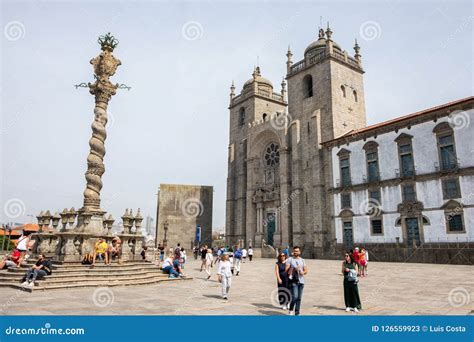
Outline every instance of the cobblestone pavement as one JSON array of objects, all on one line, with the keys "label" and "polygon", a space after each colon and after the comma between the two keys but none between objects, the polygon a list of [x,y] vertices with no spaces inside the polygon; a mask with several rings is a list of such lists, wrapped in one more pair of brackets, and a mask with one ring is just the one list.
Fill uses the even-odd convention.
[{"label": "cobblestone pavement", "polygon": [[[193,280],[171,282],[153,285],[129,287],[91,288],[72,290],[62,290],[40,291],[29,293],[13,289],[1,288],[0,313],[10,315],[212,315],[283,315],[287,313],[273,305],[276,283],[274,272],[274,259],[255,259],[242,265],[241,276],[233,277],[229,300],[225,301],[220,298],[220,285],[216,280],[215,273],[208,282],[205,273],[199,271],[200,261],[191,260],[184,270]],[[474,267],[467,265],[445,265],[371,262],[369,266],[369,277],[360,280],[359,288],[363,309],[358,315],[461,315],[474,314]],[[340,273],[341,262],[337,261],[319,260],[306,260],[310,271],[306,278],[301,313],[308,315],[357,315],[344,312],[342,277]]]}]

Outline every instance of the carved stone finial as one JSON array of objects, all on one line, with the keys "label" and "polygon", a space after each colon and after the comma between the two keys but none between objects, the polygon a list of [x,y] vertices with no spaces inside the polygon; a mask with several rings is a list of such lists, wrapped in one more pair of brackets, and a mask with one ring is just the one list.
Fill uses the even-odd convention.
[{"label": "carved stone finial", "polygon": [[318,37],[319,39],[323,39],[325,37],[325,33],[323,28],[319,28],[319,32]]},{"label": "carved stone finial", "polygon": [[330,30],[329,22],[328,20],[326,32],[327,40],[331,40],[332,34],[333,33],[331,29]]},{"label": "carved stone finial", "polygon": [[355,39],[355,43],[354,48],[355,54],[354,56],[356,60],[360,62],[361,58],[360,51],[360,46],[358,44],[357,39]]}]

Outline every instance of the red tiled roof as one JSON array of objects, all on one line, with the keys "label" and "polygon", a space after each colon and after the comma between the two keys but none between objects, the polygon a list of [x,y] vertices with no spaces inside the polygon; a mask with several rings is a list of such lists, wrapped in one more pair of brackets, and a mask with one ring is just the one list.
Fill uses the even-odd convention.
[{"label": "red tiled roof", "polygon": [[358,136],[363,133],[369,132],[378,128],[405,121],[409,122],[408,121],[414,118],[437,111],[438,110],[446,108],[474,100],[474,96],[464,98],[443,104],[416,112],[385,121],[380,123],[375,124],[362,128],[350,131],[336,138],[320,143],[323,145],[329,144],[331,143],[350,136]]}]

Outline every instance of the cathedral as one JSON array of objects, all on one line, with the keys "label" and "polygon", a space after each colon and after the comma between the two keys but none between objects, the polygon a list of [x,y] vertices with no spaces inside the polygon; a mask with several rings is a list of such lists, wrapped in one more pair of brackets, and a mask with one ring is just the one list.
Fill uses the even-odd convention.
[{"label": "cathedral", "polygon": [[[420,237],[445,238],[443,248],[455,241],[474,242],[474,233],[468,226],[474,222],[473,199],[463,197],[461,190],[472,191],[474,161],[471,152],[458,151],[456,160],[465,157],[463,164],[456,164],[457,175],[450,168],[451,186],[461,183],[458,196],[443,199],[427,208],[428,202],[421,197],[429,195],[424,182],[428,176],[444,187],[445,175],[440,167],[427,170],[422,174],[413,170],[423,168],[421,159],[425,152],[413,151],[412,162],[409,166],[403,153],[409,149],[399,141],[419,140],[411,126],[418,125],[426,131],[438,121],[453,121],[450,114],[459,109],[469,120],[473,114],[472,109],[473,97],[400,118],[368,127],[366,121],[363,80],[364,71],[359,46],[356,40],[353,54],[342,49],[333,39],[333,33],[329,25],[326,30],[320,29],[317,39],[307,46],[302,60],[294,62],[292,52],[288,48],[286,64],[286,75],[277,92],[269,80],[263,77],[259,66],[255,68],[250,79],[244,83],[240,94],[235,93],[235,84],[231,86],[229,111],[230,117],[226,214],[226,238],[228,243],[255,247],[270,246],[277,248],[299,245],[306,257],[335,257],[343,250],[358,245],[369,246],[380,260],[403,259],[403,254],[423,245]],[[436,210],[445,213],[455,205],[463,206],[462,229],[451,231],[447,228],[426,228],[430,233],[422,233],[428,222],[439,221],[428,217]],[[406,185],[411,185],[414,193],[420,186],[419,197],[402,197]],[[455,134],[463,134],[459,139],[469,139],[474,124],[463,130],[454,129]],[[378,159],[377,149],[388,150],[393,147],[399,150],[385,154],[383,165]],[[351,164],[368,164],[359,168],[351,173]],[[402,168],[410,167],[413,172],[404,174]],[[417,213],[407,212],[415,207],[419,209]],[[436,133],[431,132],[436,147]],[[410,151],[419,147],[410,145]],[[351,155],[352,147],[357,148]]]}]

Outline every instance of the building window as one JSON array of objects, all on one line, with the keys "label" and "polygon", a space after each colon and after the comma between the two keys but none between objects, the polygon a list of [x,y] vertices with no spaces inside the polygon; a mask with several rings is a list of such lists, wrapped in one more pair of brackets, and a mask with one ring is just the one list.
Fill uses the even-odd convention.
[{"label": "building window", "polygon": [[350,208],[351,208],[351,193],[341,193],[341,208],[345,209]]},{"label": "building window", "polygon": [[400,173],[402,177],[409,176],[413,176],[414,174],[414,164],[412,152],[412,146],[410,142],[409,144],[407,144],[399,145],[399,149],[400,167],[401,172]]},{"label": "building window", "polygon": [[242,107],[239,111],[239,125],[241,126],[245,124],[245,109],[243,108]]},{"label": "building window", "polygon": [[377,190],[369,190],[369,202],[379,206],[381,205],[381,194],[380,189],[375,189]]},{"label": "building window", "polygon": [[445,122],[437,125],[434,130],[433,130],[437,137],[438,148],[439,154],[439,163],[441,171],[448,171],[456,169],[458,166],[456,152],[455,148],[454,135],[453,130],[449,124]]},{"label": "building window", "polygon": [[450,200],[441,207],[444,209],[446,221],[446,229],[447,233],[466,233],[465,226],[463,216],[463,209],[462,204],[454,200]]},{"label": "building window", "polygon": [[456,156],[454,146],[454,139],[453,134],[438,137],[438,139],[440,158],[441,170],[452,170],[456,168]]},{"label": "building window", "polygon": [[312,97],[313,95],[313,83],[312,76],[310,75],[306,75],[303,80],[304,84],[304,92],[307,98]]},{"label": "building window", "polygon": [[346,96],[346,90],[344,86],[345,85],[341,85],[341,89],[342,95],[345,99]]},{"label": "building window", "polygon": [[339,158],[340,176],[340,186],[344,187],[352,185],[351,184],[350,163],[350,151],[349,151],[345,149],[341,149],[337,154]]},{"label": "building window", "polygon": [[353,94],[355,102],[358,102],[357,93],[354,89]]},{"label": "building window", "polygon": [[403,185],[402,188],[402,196],[403,202],[412,202],[416,201],[416,195],[415,188],[414,184],[411,184],[407,185]]},{"label": "building window", "polygon": [[415,175],[415,171],[413,154],[412,141],[412,136],[405,133],[401,133],[395,140],[398,146],[399,164],[399,171],[398,173],[399,177],[409,177]]},{"label": "building window", "polygon": [[453,215],[448,215],[448,232],[464,232],[464,229],[462,215],[460,214],[455,214]]},{"label": "building window", "polygon": [[454,179],[448,179],[442,180],[443,198],[446,199],[450,199],[462,197],[460,195],[459,183],[457,178],[452,178]]},{"label": "building window", "polygon": [[382,219],[372,219],[371,222],[371,234],[374,235],[383,235],[383,230]]},{"label": "building window", "polygon": [[366,152],[367,172],[367,181],[369,182],[378,181],[380,177],[379,177],[378,154],[378,145],[375,141],[371,141],[367,143],[363,147]]},{"label": "building window", "polygon": [[349,159],[350,158],[340,159],[341,182],[341,185],[344,186],[349,186],[351,182],[350,179],[350,170]]},{"label": "building window", "polygon": [[271,166],[271,167],[275,166],[280,163],[279,162],[280,155],[279,152],[279,147],[277,144],[271,143],[266,149],[264,157],[266,166]]}]

